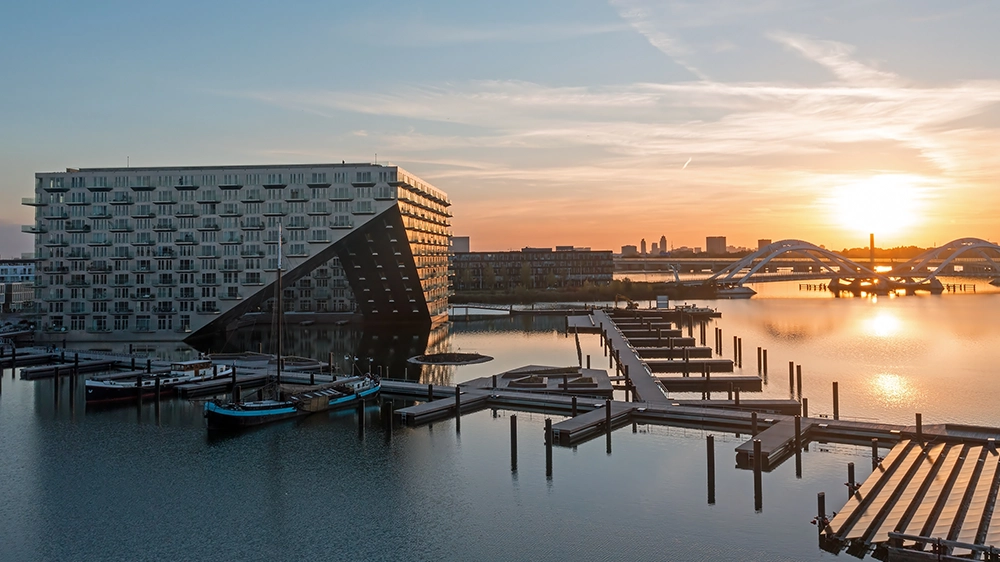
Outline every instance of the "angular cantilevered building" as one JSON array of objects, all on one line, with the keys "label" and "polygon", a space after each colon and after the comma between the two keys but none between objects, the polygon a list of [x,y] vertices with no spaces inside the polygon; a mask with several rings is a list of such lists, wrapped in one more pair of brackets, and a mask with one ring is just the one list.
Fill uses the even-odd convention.
[{"label": "angular cantilevered building", "polygon": [[283,306],[287,312],[359,312],[367,324],[431,324],[447,318],[450,203],[445,193],[396,166],[342,163],[302,165],[68,169],[64,172],[36,173],[35,195],[21,203],[35,207],[35,223],[22,229],[35,235],[36,278],[35,301],[36,325],[42,340],[178,340],[215,331],[246,313],[265,309],[275,301],[280,253]]}]

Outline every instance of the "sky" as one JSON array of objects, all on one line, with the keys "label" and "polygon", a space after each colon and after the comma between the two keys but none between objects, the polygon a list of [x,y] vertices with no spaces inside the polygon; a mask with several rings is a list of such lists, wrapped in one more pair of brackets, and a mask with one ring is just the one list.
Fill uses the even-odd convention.
[{"label": "sky", "polygon": [[19,227],[32,222],[33,210],[17,203],[33,194],[33,173],[79,167],[201,165],[375,161],[399,165],[450,194],[455,235],[469,235],[473,251],[568,245],[612,250],[665,236],[672,247],[705,245],[705,236],[725,235],[731,245],[756,246],[757,239],[802,239],[834,249],[865,246],[872,231],[879,246],[938,245],[960,237],[1000,239],[1000,34],[1000,3],[988,1],[697,1],[593,0],[476,2],[301,1],[125,2],[35,0],[0,4],[0,195],[0,255],[32,251],[32,240]]}]

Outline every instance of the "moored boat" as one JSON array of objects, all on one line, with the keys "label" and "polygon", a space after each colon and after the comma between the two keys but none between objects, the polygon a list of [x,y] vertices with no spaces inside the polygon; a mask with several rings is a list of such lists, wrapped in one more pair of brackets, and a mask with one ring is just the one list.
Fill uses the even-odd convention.
[{"label": "moored boat", "polygon": [[251,401],[244,401],[238,396],[232,401],[213,400],[205,404],[204,415],[207,420],[209,430],[239,429],[306,415],[311,413],[347,407],[377,396],[380,389],[380,379],[376,376],[370,374],[343,377],[325,385],[277,385],[276,398]]},{"label": "moored boat", "polygon": [[134,378],[122,379],[96,377],[85,381],[85,394],[87,403],[107,403],[119,401],[135,400],[140,392],[144,399],[154,396],[157,390],[157,378],[159,382],[160,393],[172,392],[177,385],[231,376],[232,372],[231,367],[214,365],[211,360],[197,360],[171,363],[170,373],[166,375],[138,375]]}]

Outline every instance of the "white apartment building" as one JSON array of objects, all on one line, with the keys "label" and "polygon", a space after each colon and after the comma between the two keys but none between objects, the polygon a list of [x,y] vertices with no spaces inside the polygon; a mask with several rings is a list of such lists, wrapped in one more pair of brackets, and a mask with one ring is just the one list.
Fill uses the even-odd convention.
[{"label": "white apartment building", "polygon": [[35,297],[39,331],[59,339],[174,340],[216,329],[246,313],[268,308],[275,294],[281,246],[281,281],[285,311],[356,311],[369,323],[431,323],[447,316],[450,202],[444,193],[399,167],[360,163],[298,165],[72,169],[36,174],[35,196],[21,202],[36,208],[36,222],[22,229],[35,235]]}]

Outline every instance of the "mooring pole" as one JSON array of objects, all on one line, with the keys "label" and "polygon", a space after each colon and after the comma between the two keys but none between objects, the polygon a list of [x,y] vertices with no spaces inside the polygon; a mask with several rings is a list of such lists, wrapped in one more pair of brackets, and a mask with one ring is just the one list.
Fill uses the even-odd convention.
[{"label": "mooring pole", "polygon": [[545,434],[546,464],[546,478],[552,478],[552,451],[553,441],[552,422],[550,418],[545,418]]},{"label": "mooring pole", "polygon": [[820,491],[817,495],[817,523],[818,533],[821,534],[824,532],[826,525],[826,520],[825,493]]},{"label": "mooring pole", "polygon": [[457,385],[455,388],[455,409],[456,431],[460,431],[461,411],[461,394],[460,389]]},{"label": "mooring pole", "polygon": [[756,411],[751,412],[751,436],[755,437],[758,433],[758,415]]},{"label": "mooring pole", "polygon": [[801,417],[797,414],[794,418],[794,440],[796,451],[800,451],[802,447],[801,432]]},{"label": "mooring pole", "polygon": [[802,396],[802,370],[801,365],[797,365],[796,368],[797,395],[800,397]]},{"label": "mooring pole", "polygon": [[761,439],[753,439],[753,462],[754,484],[755,508],[758,512],[762,510],[762,466],[763,464]]},{"label": "mooring pole", "polygon": [[801,415],[804,419],[809,417],[808,412],[808,398],[803,397],[801,401],[801,408],[802,412]]},{"label": "mooring pole", "polygon": [[762,349],[759,345],[757,348],[757,362],[758,374],[762,374],[763,370],[762,355]]},{"label": "mooring pole", "polygon": [[879,466],[880,462],[878,451],[878,438],[872,438],[871,443],[871,447],[872,469],[875,470]]},{"label": "mooring pole", "polygon": [[511,471],[516,473],[517,467],[517,415],[510,415],[510,443],[511,465]]},{"label": "mooring pole", "polygon": [[710,434],[706,438],[707,446],[707,462],[708,484],[708,505],[715,505],[715,462],[714,439],[714,435]]},{"label": "mooring pole", "polygon": [[839,420],[839,386],[837,381],[832,382],[833,396],[833,420]]},{"label": "mooring pole", "polygon": [[572,417],[576,417],[578,414],[578,400],[577,396],[573,395],[571,399],[571,407]]},{"label": "mooring pole", "polygon": [[794,397],[794,378],[795,366],[794,362],[790,361],[789,364],[789,391]]},{"label": "mooring pole", "polygon": [[915,416],[916,426],[915,424],[916,430],[916,438],[921,447],[923,443],[922,428],[922,416],[920,413],[916,413]]},{"label": "mooring pole", "polygon": [[850,497],[854,495],[857,488],[855,476],[855,466],[853,462],[849,462],[847,466],[848,474],[848,480],[847,484],[848,488],[848,496]]},{"label": "mooring pole", "polygon": [[428,384],[427,391],[427,398],[428,402],[433,401],[433,384]]}]

